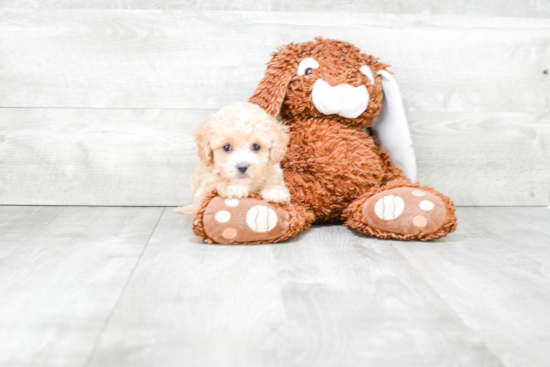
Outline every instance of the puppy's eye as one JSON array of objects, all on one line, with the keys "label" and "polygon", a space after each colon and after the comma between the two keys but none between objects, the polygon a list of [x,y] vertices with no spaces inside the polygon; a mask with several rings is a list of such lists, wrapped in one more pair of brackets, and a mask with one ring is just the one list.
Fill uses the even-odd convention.
[{"label": "puppy's eye", "polygon": [[231,145],[227,144],[229,145],[226,145],[223,147],[224,151],[229,152],[231,149]]},{"label": "puppy's eye", "polygon": [[299,76],[304,75],[308,75],[312,73],[313,69],[319,67],[319,63],[314,59],[312,58],[306,58],[299,63],[297,74]]},{"label": "puppy's eye", "polygon": [[255,144],[253,144],[252,149],[255,151],[259,151],[261,148],[259,145]]}]

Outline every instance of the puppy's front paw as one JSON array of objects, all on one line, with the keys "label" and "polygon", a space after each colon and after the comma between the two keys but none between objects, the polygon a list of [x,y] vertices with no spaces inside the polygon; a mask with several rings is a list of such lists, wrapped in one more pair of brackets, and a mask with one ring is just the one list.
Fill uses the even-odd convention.
[{"label": "puppy's front paw", "polygon": [[262,190],[261,195],[264,200],[268,202],[277,203],[286,203],[290,202],[290,194],[288,188],[281,186],[267,186]]},{"label": "puppy's front paw", "polygon": [[248,197],[249,193],[249,187],[233,183],[228,183],[218,187],[218,194],[223,197],[228,198],[241,198]]}]

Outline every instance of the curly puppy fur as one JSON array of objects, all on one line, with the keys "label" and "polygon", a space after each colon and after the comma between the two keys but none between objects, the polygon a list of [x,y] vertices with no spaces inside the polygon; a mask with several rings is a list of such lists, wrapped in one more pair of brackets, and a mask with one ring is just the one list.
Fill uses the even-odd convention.
[{"label": "curly puppy fur", "polygon": [[258,106],[250,103],[235,103],[222,109],[216,113],[207,121],[197,129],[195,139],[197,144],[200,161],[194,176],[191,187],[194,205],[176,209],[180,213],[193,214],[199,207],[209,192],[216,191],[221,197],[234,198],[248,197],[249,193],[259,193],[264,200],[274,203],[287,203],[290,199],[289,192],[284,183],[282,171],[279,163],[286,153],[289,138],[286,132],[287,128]]}]

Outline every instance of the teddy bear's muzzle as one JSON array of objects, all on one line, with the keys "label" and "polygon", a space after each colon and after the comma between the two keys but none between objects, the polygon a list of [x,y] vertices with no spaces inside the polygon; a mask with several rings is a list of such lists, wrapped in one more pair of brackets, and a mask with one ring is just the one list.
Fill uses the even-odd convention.
[{"label": "teddy bear's muzzle", "polygon": [[312,95],[312,100],[314,105],[319,112],[327,115],[336,114],[342,117],[353,119],[358,117],[367,109],[369,102],[369,94],[365,85],[354,87],[348,84],[343,84],[335,86],[330,86],[327,82],[322,79],[318,79],[313,86]]}]

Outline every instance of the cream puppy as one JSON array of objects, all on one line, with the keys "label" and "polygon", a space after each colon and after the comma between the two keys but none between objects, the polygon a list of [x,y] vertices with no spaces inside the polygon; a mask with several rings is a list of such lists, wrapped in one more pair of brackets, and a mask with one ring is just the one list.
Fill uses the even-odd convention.
[{"label": "cream puppy", "polygon": [[191,187],[193,198],[193,205],[177,208],[177,212],[191,214],[197,211],[205,195],[212,191],[216,190],[220,196],[230,198],[240,198],[247,197],[250,192],[260,194],[265,201],[276,203],[286,203],[290,201],[290,194],[284,183],[282,170],[279,163],[285,155],[289,139],[285,127],[260,107],[254,104],[241,102],[233,104],[223,108],[197,129],[195,139],[197,144],[200,161],[194,176]]}]

